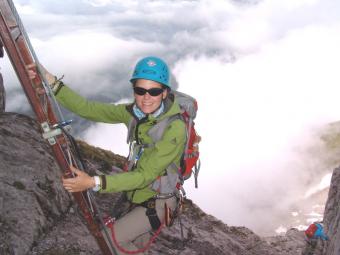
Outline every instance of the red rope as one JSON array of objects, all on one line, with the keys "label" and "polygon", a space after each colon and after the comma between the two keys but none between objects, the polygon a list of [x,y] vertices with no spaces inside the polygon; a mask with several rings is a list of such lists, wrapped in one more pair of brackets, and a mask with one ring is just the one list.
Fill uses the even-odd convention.
[{"label": "red rope", "polygon": [[134,255],[132,254],[142,253],[149,249],[151,245],[156,239],[164,226],[164,221],[150,239],[145,245],[145,246],[139,249],[131,251],[130,250],[126,250],[124,247],[120,246],[116,238],[114,231],[114,220],[112,223],[112,221],[107,224],[107,226],[111,229],[112,237],[113,241],[117,249],[122,252],[127,254]]}]

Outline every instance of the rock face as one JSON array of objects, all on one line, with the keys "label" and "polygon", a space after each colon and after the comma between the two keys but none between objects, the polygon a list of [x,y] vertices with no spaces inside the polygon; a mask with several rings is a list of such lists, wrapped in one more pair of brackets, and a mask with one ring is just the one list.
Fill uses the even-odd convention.
[{"label": "rock face", "polygon": [[57,224],[61,219],[70,206],[71,202],[69,196],[62,187],[60,182],[61,174],[57,165],[51,154],[51,150],[49,146],[43,139],[39,131],[38,126],[35,121],[23,115],[6,113],[0,114],[0,254],[27,254],[31,249],[33,243],[37,241],[41,234],[45,233],[48,229]]},{"label": "rock face", "polygon": [[178,221],[171,228],[164,230],[157,242],[150,250],[148,254],[152,255],[161,254],[173,255],[178,254],[183,254],[187,255],[192,254],[199,255],[203,254],[230,255],[296,255],[301,253],[305,245],[303,233],[296,230],[290,230],[286,236],[267,238],[261,238],[250,230],[244,227],[237,227],[229,226],[218,220],[214,217],[205,213],[189,200],[184,205],[184,210],[181,219],[183,225],[184,235],[184,241],[181,240],[181,236],[180,225]]},{"label": "rock face", "polygon": [[[157,238],[156,242],[146,254],[153,255],[176,255],[180,254],[189,255],[203,255],[207,254],[216,255],[296,255],[300,254],[304,246],[304,238],[302,233],[296,230],[289,231],[286,236],[277,237],[273,237],[266,240],[261,238],[248,229],[243,227],[230,227],[224,224],[212,216],[206,214],[189,200],[184,203],[184,211],[181,217],[184,234],[184,239],[181,238],[180,226],[177,220],[171,228],[162,230],[161,235]],[[69,213],[65,218],[63,222],[59,224],[40,241],[30,254],[88,254],[101,254],[93,238],[76,213]]]},{"label": "rock face", "polygon": [[[34,120],[22,115],[10,113],[2,113],[0,119],[0,255],[13,254],[19,255],[34,254],[100,254],[100,251],[94,239],[87,229],[82,218],[72,200],[61,186],[61,174],[52,156],[49,146],[42,138],[37,125]],[[303,233],[293,230],[289,231],[286,236],[267,238],[261,238],[250,230],[244,227],[234,227],[228,226],[212,216],[205,213],[189,200],[186,200],[181,220],[183,227],[184,237],[182,241],[180,225],[178,219],[171,228],[163,230],[157,241],[147,253],[151,255],[162,254],[183,254],[266,255],[300,255],[305,245]],[[93,157],[85,157],[85,163],[93,170],[98,169],[108,173],[112,170],[110,165],[102,164],[99,155],[109,156],[102,150]],[[109,194],[97,195],[98,203],[104,212],[108,213],[117,199],[117,195]],[[122,158],[115,157],[117,166],[122,163]]]},{"label": "rock face", "polygon": [[0,114],[4,112],[5,110],[5,91],[3,83],[3,79],[1,73],[0,74]]},{"label": "rock face", "polygon": [[[0,114],[5,111],[5,91],[3,83],[3,79],[1,73],[0,74]],[[3,48],[0,40],[0,58],[4,57],[3,56]]]},{"label": "rock face", "polygon": [[334,170],[332,178],[327,202],[326,204],[324,218],[325,230],[330,239],[325,245],[324,254],[327,255],[340,255],[340,166]]}]

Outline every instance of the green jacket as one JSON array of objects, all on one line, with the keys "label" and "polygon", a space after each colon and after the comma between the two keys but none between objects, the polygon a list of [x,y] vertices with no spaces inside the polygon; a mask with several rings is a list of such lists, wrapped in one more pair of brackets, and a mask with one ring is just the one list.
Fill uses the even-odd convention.
[{"label": "green jacket", "polygon": [[[145,148],[133,171],[121,173],[114,175],[105,175],[106,184],[99,192],[114,192],[127,191],[128,198],[135,203],[141,203],[157,194],[150,186],[158,177],[164,175],[166,169],[171,163],[175,163],[179,167],[182,154],[184,149],[186,137],[185,123],[182,120],[178,119],[171,123],[165,131],[162,139],[153,146],[149,148]],[[133,117],[132,104],[121,104],[117,105],[92,101],[87,100],[66,86],[63,86],[56,96],[57,100],[66,108],[78,115],[82,117],[96,122],[113,123],[123,123],[127,126]],[[147,120],[137,124],[139,141],[143,144],[153,143],[151,137],[147,134],[148,130],[152,127],[159,121],[167,117],[180,113],[180,107],[174,98],[170,96],[165,102],[165,112],[156,118],[150,115],[148,116]]]}]

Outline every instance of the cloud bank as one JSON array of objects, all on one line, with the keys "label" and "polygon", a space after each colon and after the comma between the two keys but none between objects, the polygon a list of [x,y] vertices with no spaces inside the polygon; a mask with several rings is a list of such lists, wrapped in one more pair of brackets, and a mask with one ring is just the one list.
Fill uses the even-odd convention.
[{"label": "cloud bank", "polygon": [[[326,157],[321,154],[323,144],[317,138],[315,130],[329,122],[340,120],[339,104],[337,99],[339,79],[336,70],[340,60],[339,37],[340,18],[337,12],[340,4],[330,0],[221,1],[203,0],[199,1],[93,0],[75,0],[71,2],[31,0],[17,0],[15,2],[41,61],[52,72],[59,76],[65,74],[65,82],[88,98],[109,102],[115,102],[132,98],[128,80],[136,60],[144,55],[156,55],[165,59],[173,71],[173,86],[196,97],[200,108],[196,124],[202,135],[202,166],[199,189],[195,191],[190,183],[186,185],[192,198],[204,209],[231,225],[245,225],[262,234],[271,233],[284,220],[289,208],[326,174],[332,169],[324,162]],[[95,145],[110,148],[115,152],[126,153],[126,147],[120,145],[125,140],[123,127],[112,127],[84,122],[76,130],[80,136]],[[10,111],[27,111],[28,105],[25,101],[9,63],[5,62],[2,66],[8,98],[7,105]]]}]

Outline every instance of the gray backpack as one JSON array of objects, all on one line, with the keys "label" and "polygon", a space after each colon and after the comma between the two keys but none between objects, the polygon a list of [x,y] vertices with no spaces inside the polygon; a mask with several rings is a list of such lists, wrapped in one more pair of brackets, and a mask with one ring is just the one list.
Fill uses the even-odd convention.
[{"label": "gray backpack", "polygon": [[127,171],[131,170],[138,160],[142,152],[145,147],[152,147],[156,143],[162,139],[165,130],[174,120],[181,119],[186,124],[186,141],[179,168],[175,163],[171,163],[166,169],[166,175],[158,177],[151,185],[152,189],[158,192],[162,196],[170,195],[181,189],[185,196],[185,193],[182,187],[184,180],[188,179],[193,173],[195,178],[195,187],[198,187],[197,179],[200,167],[198,144],[201,139],[196,133],[194,120],[197,113],[197,101],[192,97],[186,94],[176,91],[170,92],[174,95],[181,109],[181,113],[166,118],[156,124],[148,131],[148,135],[152,138],[153,142],[150,144],[138,145],[134,140],[133,133],[137,125],[137,121],[134,117],[130,122],[128,128],[128,134],[127,141],[130,145],[130,151],[128,159],[128,164],[125,170]]}]

